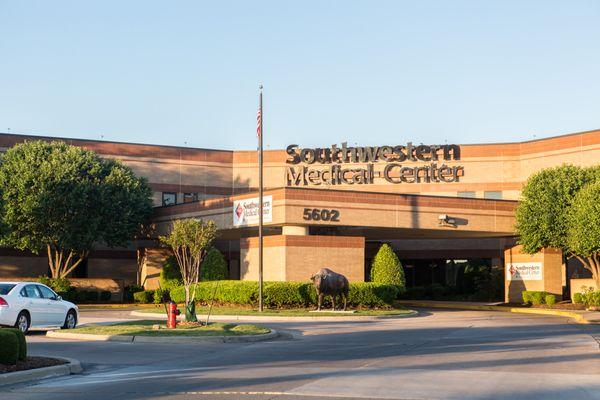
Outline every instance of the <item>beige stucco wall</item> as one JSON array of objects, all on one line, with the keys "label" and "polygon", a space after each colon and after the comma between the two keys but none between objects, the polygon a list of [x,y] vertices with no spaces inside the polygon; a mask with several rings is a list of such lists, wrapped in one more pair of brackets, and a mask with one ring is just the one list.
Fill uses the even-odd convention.
[{"label": "beige stucco wall", "polygon": [[594,289],[598,289],[594,279],[590,278],[586,279],[582,278],[577,278],[575,279],[570,279],[570,285],[571,299],[573,302],[573,297],[575,293],[583,293],[587,289],[591,288]]},{"label": "beige stucco wall", "polygon": [[[563,270],[564,266],[562,263],[562,252],[552,249],[543,249],[542,251],[532,255],[526,254],[522,252],[522,246],[518,245],[505,250],[505,264],[504,268],[505,284],[505,301],[518,303],[522,301],[522,292],[526,290],[529,291],[546,291],[557,296],[557,300],[562,300]],[[542,263],[542,280],[507,280],[507,265],[511,263],[524,263],[527,262],[538,262]]]},{"label": "beige stucco wall", "polygon": [[168,249],[158,248],[146,248],[145,255],[141,271],[141,283],[144,288],[148,290],[154,290],[159,288],[160,273],[167,258],[171,253]]}]

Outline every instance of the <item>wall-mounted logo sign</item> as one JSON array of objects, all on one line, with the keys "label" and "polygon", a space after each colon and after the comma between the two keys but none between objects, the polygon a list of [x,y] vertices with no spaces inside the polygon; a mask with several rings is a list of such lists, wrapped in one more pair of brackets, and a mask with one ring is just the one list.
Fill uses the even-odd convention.
[{"label": "wall-mounted logo sign", "polygon": [[[414,145],[409,141],[407,145],[366,147],[348,147],[346,142],[339,146],[335,144],[328,148],[300,148],[295,144],[289,145],[286,150],[288,157],[285,163],[293,165],[286,168],[286,181],[288,186],[360,184],[374,184],[378,180],[396,184],[405,183],[458,182],[460,177],[464,175],[464,167],[446,164],[443,162],[460,160],[460,147],[456,145]],[[319,163],[322,167],[314,166]],[[346,164],[356,164],[351,166]],[[412,163],[421,163],[416,165]]]},{"label": "wall-mounted logo sign", "polygon": [[[255,225],[259,223],[259,216],[258,212],[259,208],[259,198],[249,198],[251,199],[235,200],[233,204],[233,226],[240,226]],[[266,223],[272,222],[272,195],[263,196],[263,222]]]},{"label": "wall-mounted logo sign", "polygon": [[524,262],[522,263],[510,263],[506,264],[506,279],[509,281],[540,280],[542,280],[542,262]]}]

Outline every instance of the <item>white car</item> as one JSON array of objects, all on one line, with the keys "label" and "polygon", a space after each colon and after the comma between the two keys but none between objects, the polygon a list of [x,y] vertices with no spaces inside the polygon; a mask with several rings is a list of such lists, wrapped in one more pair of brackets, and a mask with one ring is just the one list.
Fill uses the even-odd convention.
[{"label": "white car", "polygon": [[31,328],[39,328],[46,329],[55,328],[72,329],[76,327],[79,315],[77,305],[64,300],[51,289],[45,285],[35,282],[0,282],[0,325],[15,327],[26,333]]}]

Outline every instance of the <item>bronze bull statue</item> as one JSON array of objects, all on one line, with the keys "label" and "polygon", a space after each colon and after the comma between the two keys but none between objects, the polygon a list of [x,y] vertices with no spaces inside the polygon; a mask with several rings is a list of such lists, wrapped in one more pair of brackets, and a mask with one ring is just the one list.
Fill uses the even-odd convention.
[{"label": "bronze bull statue", "polygon": [[336,297],[340,295],[342,296],[344,303],[343,311],[345,311],[347,307],[347,302],[349,290],[349,283],[346,277],[327,268],[321,269],[314,275],[311,278],[316,290],[318,299],[318,304],[317,311],[321,310],[322,303],[324,296],[328,295],[332,297],[332,302],[333,310],[336,310]]}]

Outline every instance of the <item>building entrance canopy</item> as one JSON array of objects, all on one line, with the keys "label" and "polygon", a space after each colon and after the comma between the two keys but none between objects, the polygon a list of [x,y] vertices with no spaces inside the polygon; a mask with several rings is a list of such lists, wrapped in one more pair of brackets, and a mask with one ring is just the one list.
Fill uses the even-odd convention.
[{"label": "building entrance canopy", "polygon": [[[423,237],[423,233],[429,232],[435,237],[444,236],[444,232],[451,236],[507,236],[514,235],[514,215],[517,201],[394,194],[291,188],[281,188],[265,191],[270,209],[265,209],[270,221],[265,226],[272,227],[291,225],[296,226],[349,227],[371,229],[395,229],[421,231],[417,236]],[[251,201],[257,194],[247,194],[156,209],[155,219],[160,233],[167,230],[172,220],[180,218],[198,218],[214,220],[222,231],[241,230],[233,224],[240,210],[240,201]]]}]

